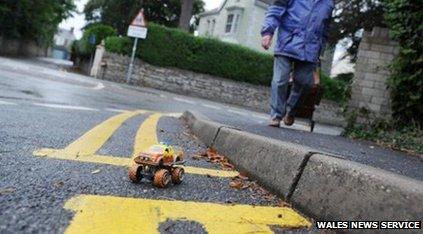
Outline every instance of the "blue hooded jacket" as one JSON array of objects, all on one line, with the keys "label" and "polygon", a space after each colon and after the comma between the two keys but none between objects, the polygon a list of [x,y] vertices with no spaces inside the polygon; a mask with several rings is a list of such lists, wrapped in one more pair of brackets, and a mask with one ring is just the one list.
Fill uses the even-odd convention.
[{"label": "blue hooded jacket", "polygon": [[278,28],[278,36],[275,48],[275,55],[282,55],[294,58],[302,61],[306,61],[315,63],[318,62],[320,53],[323,52],[327,38],[328,29],[328,25],[331,20],[332,12],[334,8],[334,4],[333,0],[277,0],[269,8],[266,14],[265,21],[262,28],[261,35],[273,35]]}]

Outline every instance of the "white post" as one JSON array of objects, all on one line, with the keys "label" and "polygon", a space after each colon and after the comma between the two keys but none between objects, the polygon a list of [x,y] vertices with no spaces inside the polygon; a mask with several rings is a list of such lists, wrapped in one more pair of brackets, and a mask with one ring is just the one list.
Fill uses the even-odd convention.
[{"label": "white post", "polygon": [[135,59],[135,55],[138,42],[138,38],[135,38],[134,44],[133,47],[131,59],[128,71],[127,77],[127,81],[128,85],[130,83],[133,70],[133,64]]},{"label": "white post", "polygon": [[97,77],[97,73],[99,72],[101,64],[105,50],[104,45],[104,40],[102,40],[102,42],[98,45],[97,45],[95,54],[94,59],[94,60],[90,74],[93,77]]}]

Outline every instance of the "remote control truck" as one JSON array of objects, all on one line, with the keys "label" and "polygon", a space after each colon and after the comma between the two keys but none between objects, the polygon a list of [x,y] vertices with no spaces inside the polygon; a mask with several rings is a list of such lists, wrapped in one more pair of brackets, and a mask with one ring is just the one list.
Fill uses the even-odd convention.
[{"label": "remote control truck", "polygon": [[134,158],[134,163],[130,168],[128,174],[130,180],[134,183],[139,183],[144,178],[148,179],[153,182],[153,185],[160,188],[166,188],[171,182],[174,184],[178,184],[182,183],[184,176],[184,170],[182,166],[184,163],[182,150],[175,149],[171,146],[166,144],[152,145],[147,151],[141,153]]}]

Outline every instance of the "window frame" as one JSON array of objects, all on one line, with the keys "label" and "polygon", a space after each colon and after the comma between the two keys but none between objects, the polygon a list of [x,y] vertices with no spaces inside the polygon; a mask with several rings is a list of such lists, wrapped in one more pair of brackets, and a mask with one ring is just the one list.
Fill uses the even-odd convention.
[{"label": "window frame", "polygon": [[[234,22],[236,15],[237,14],[230,12],[232,13],[228,13],[226,22],[225,27],[225,34],[232,34],[233,32],[233,28]],[[229,26],[229,31],[228,29]]]}]

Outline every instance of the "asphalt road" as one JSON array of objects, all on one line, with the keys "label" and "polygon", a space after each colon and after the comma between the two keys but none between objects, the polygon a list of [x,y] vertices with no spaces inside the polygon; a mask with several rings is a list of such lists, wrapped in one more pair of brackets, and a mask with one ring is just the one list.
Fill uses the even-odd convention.
[{"label": "asphalt road", "polygon": [[[255,231],[270,231],[282,226],[303,227],[308,221],[291,209],[278,207],[280,200],[255,186],[240,191],[228,186],[236,172],[222,172],[220,166],[196,159],[195,155],[205,150],[205,146],[193,137],[177,117],[184,111],[188,109],[203,113],[213,120],[264,136],[305,145],[329,153],[423,181],[423,162],[421,158],[381,148],[370,143],[349,140],[339,136],[339,129],[320,125],[316,128],[317,133],[306,132],[307,126],[300,122],[293,128],[277,129],[266,127],[267,115],[233,106],[146,88],[139,88],[94,79],[61,71],[57,66],[31,61],[23,61],[0,58],[0,233],[31,232],[43,233],[118,230],[139,232],[158,229],[163,233],[211,232],[220,233],[236,230]],[[187,176],[183,184],[166,189],[156,189],[147,180],[138,186],[127,181],[127,167],[130,163],[130,156],[150,143],[161,141],[184,147],[187,157]]]},{"label": "asphalt road", "polygon": [[[143,233],[219,233],[280,232],[287,228],[301,230],[310,225],[311,220],[290,208],[277,197],[265,191],[257,185],[246,182],[250,186],[240,190],[229,186],[237,171],[224,171],[220,165],[208,162],[196,156],[205,150],[205,146],[189,133],[183,122],[177,118],[182,111],[193,106],[193,99],[147,89],[136,89],[122,85],[99,81],[57,70],[53,67],[29,62],[12,61],[0,58],[0,233],[102,233],[106,232]],[[182,147],[186,155],[186,177],[182,184],[163,189],[154,188],[148,180],[138,184],[130,183],[127,176],[127,167],[131,162],[131,156],[143,149],[148,145],[160,142],[165,142]],[[218,104],[207,102],[200,110],[205,111]]]}]

